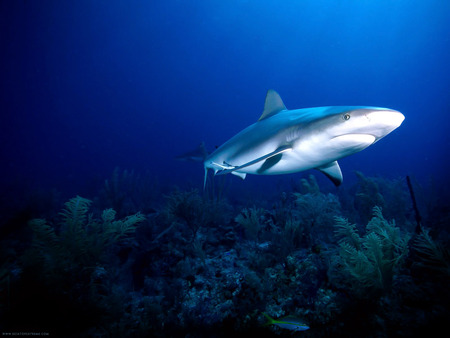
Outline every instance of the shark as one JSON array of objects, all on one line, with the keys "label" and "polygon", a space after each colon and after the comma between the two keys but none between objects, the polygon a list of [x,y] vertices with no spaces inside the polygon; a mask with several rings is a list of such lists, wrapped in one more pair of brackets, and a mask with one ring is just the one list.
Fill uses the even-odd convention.
[{"label": "shark", "polygon": [[239,132],[210,154],[207,154],[203,142],[199,148],[199,152],[203,158],[205,172],[204,185],[205,187],[209,169],[214,171],[214,175],[233,174],[245,180],[247,174],[266,175],[290,174],[312,169],[316,169],[325,174],[337,187],[342,183],[343,177],[338,160],[363,150],[383,138],[401,125],[405,118],[404,114],[392,109],[367,106],[335,106],[295,109],[291,110],[287,109],[278,93],[271,89],[267,91],[263,112],[258,121]]}]

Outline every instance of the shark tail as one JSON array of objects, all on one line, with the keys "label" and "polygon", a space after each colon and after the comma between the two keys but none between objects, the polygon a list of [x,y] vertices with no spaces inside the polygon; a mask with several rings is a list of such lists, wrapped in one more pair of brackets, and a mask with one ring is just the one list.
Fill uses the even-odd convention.
[{"label": "shark tail", "polygon": [[208,156],[208,152],[206,150],[205,143],[201,142],[199,146],[195,149],[191,151],[187,152],[176,157],[176,159],[186,161],[203,162],[206,158]]},{"label": "shark tail", "polygon": [[[176,156],[176,159],[184,161],[203,162],[204,162],[208,155],[205,144],[204,142],[201,142],[197,148],[191,151],[185,153],[178,156]],[[204,168],[205,170],[204,183],[203,187],[205,191],[208,173],[208,169],[205,164]]]},{"label": "shark tail", "polygon": [[198,147],[197,146],[196,152],[201,156],[201,160],[204,161],[208,155],[208,153],[206,149],[205,143],[203,142],[202,141]]}]

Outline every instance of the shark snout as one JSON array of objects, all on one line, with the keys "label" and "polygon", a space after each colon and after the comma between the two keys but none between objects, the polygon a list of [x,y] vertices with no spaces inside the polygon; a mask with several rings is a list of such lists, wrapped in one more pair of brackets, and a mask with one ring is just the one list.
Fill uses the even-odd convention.
[{"label": "shark snout", "polygon": [[401,125],[405,118],[403,114],[398,111],[389,109],[378,109],[365,113],[366,117],[369,123],[367,127],[373,131],[369,133],[376,137],[377,140],[385,136],[397,128]]},{"label": "shark snout", "polygon": [[377,124],[384,125],[387,127],[393,127],[394,129],[399,127],[405,118],[403,114],[398,111],[389,109],[382,110],[372,110],[366,114],[367,119],[369,120],[371,124]]},{"label": "shark snout", "polygon": [[405,118],[405,116],[401,113],[397,111],[392,110],[391,113],[391,119],[394,125],[396,125],[396,128],[400,126],[404,120]]}]

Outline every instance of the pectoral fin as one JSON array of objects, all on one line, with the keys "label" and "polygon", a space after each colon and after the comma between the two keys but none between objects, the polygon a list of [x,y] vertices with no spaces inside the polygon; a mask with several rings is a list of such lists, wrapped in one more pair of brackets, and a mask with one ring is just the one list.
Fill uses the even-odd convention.
[{"label": "pectoral fin", "polygon": [[293,148],[289,145],[287,145],[278,148],[274,151],[244,164],[233,168],[221,170],[217,172],[217,175],[221,175],[231,173],[235,171],[239,171],[244,168],[248,167],[262,161],[264,161],[270,158],[278,155],[284,152],[291,150]]},{"label": "pectoral fin", "polygon": [[258,174],[263,174],[269,169],[276,165],[281,159],[283,155],[284,154],[280,153],[278,154],[273,156],[265,160],[261,167],[257,170]]},{"label": "pectoral fin", "polygon": [[342,182],[343,180],[343,176],[338,163],[339,162],[335,161],[325,165],[315,168],[325,174],[335,185],[335,186],[339,186]]}]

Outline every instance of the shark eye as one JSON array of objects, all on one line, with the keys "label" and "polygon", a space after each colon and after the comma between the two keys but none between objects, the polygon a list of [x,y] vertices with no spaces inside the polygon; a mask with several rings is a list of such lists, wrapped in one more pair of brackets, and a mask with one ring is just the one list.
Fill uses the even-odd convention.
[{"label": "shark eye", "polygon": [[343,118],[345,121],[349,120],[351,116],[350,115],[349,113],[345,113],[343,116]]}]

